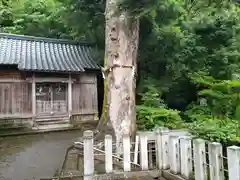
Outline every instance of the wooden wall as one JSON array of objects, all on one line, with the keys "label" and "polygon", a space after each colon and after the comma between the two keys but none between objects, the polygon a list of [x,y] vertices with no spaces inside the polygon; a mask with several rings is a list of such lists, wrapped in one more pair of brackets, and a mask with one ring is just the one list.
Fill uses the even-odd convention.
[{"label": "wooden wall", "polygon": [[24,80],[24,75],[17,71],[0,71],[0,117],[10,115],[8,116],[15,115],[24,115],[29,114],[32,112],[31,107],[32,107],[31,102],[31,83],[29,83]]},{"label": "wooden wall", "polygon": [[73,85],[73,94],[72,92],[73,99],[72,106],[73,114],[94,114],[98,113],[98,106],[97,87],[97,78],[95,74],[82,74]]},{"label": "wooden wall", "polygon": [[14,70],[8,70],[10,71],[4,70],[6,71],[2,70],[0,72],[0,79],[5,80],[3,79],[7,79],[11,80],[9,79],[18,80],[23,80],[25,79],[24,74],[20,73],[20,71]]},{"label": "wooden wall", "polygon": [[[31,93],[32,86],[31,82],[26,81],[25,74],[18,71],[11,71],[0,71],[0,117],[13,116],[21,116],[28,115],[32,114],[32,91]],[[98,113],[98,104],[97,83],[97,79],[96,74],[92,74],[88,73],[89,74],[73,75],[71,79],[75,80],[72,86],[72,114],[94,114],[94,115]]]}]

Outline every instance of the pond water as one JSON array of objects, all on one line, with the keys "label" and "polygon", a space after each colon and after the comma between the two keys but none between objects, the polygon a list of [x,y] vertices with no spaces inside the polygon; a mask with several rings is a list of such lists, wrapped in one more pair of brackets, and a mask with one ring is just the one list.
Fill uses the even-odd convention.
[{"label": "pond water", "polygon": [[82,132],[77,130],[73,131],[55,132],[50,133],[42,134],[19,136],[15,136],[3,138],[0,138],[0,180],[31,180],[36,179],[38,180],[43,177],[52,177],[58,169],[62,166],[67,148],[72,145],[74,141],[78,140],[82,136]]}]

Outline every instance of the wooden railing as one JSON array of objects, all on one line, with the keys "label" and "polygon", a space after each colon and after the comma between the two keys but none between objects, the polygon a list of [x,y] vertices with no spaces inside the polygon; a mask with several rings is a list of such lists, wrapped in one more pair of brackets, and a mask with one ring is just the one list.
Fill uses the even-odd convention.
[{"label": "wooden railing", "polygon": [[[240,147],[234,146],[223,148],[221,144],[216,142],[208,142],[201,139],[194,139],[190,136],[179,136],[170,132],[168,129],[161,128],[153,132],[149,135],[149,132],[139,132],[137,138],[137,143],[131,143],[128,135],[123,136],[123,158],[116,157],[114,150],[112,136],[106,135],[103,143],[104,145],[103,155],[105,158],[105,170],[106,174],[113,174],[116,172],[113,167],[113,159],[118,159],[123,166],[123,172],[128,172],[133,171],[133,167],[135,166],[139,167],[139,172],[145,172],[155,168],[157,170],[167,179],[177,179],[181,180],[185,179],[206,180],[208,179],[213,180],[222,180],[226,179],[231,180],[240,180]],[[93,131],[85,131],[84,133],[83,142],[77,142],[74,144],[83,144],[84,148],[84,180],[90,180],[95,179],[96,176],[94,166],[94,159],[97,155],[96,152],[97,148],[94,144],[93,135]],[[149,149],[149,143],[155,144],[154,148]],[[226,149],[226,156],[224,153]],[[152,165],[153,162],[156,165]]]},{"label": "wooden railing", "polygon": [[68,112],[67,105],[67,101],[61,100],[49,101],[37,100],[36,103],[37,114],[52,113],[50,112],[57,113],[66,113]]}]

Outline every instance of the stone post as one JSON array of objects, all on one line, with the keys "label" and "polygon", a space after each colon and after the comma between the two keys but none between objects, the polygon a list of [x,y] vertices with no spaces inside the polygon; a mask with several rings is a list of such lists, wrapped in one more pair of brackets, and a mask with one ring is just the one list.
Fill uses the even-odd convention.
[{"label": "stone post", "polygon": [[170,171],[174,174],[176,174],[180,172],[180,162],[179,145],[179,136],[170,136],[169,139],[169,157],[170,167]]},{"label": "stone post", "polygon": [[163,164],[162,160],[163,162],[163,158],[162,155],[163,157],[162,146],[162,141],[161,130],[162,129],[158,128],[155,130],[156,138],[156,160],[157,166],[159,170],[163,169]]},{"label": "stone post", "polygon": [[140,137],[140,161],[141,169],[144,170],[148,170],[148,148],[147,143],[148,145],[148,140],[147,136],[144,132],[142,133],[141,133],[139,137]]},{"label": "stone post", "polygon": [[194,141],[193,139],[194,151],[194,158],[195,180],[205,180],[206,178],[206,170],[205,165],[206,167],[206,162],[205,145],[205,141],[201,139],[195,139]]},{"label": "stone post", "polygon": [[229,180],[239,180],[240,178],[240,147],[234,146],[230,146],[232,147],[228,147],[227,150],[228,166]]},{"label": "stone post", "polygon": [[138,156],[139,152],[138,154],[139,148],[139,136],[137,135],[136,137],[134,149],[134,164],[137,164],[138,162]]},{"label": "stone post", "polygon": [[187,136],[185,137],[180,137],[180,161],[181,171],[181,175],[186,179],[190,179],[190,176],[192,172],[192,158],[193,160],[192,154],[191,139],[192,138]]},{"label": "stone post", "polygon": [[162,168],[164,169],[168,169],[169,167],[169,130],[167,129],[162,129],[161,132],[161,137],[162,141],[161,145],[162,153]]},{"label": "stone post", "polygon": [[130,138],[128,134],[125,134],[123,137],[123,161],[124,171],[131,171],[131,166],[130,151]]},{"label": "stone post", "polygon": [[93,132],[88,130],[86,131],[84,131],[84,136],[83,134],[84,141],[83,139],[84,145],[84,180],[91,180],[93,179],[94,169],[94,158],[93,141]]},{"label": "stone post", "polygon": [[105,167],[106,173],[112,173],[113,169],[113,165],[112,154],[112,136],[110,135],[106,135],[105,138]]},{"label": "stone post", "polygon": [[210,179],[213,180],[224,180],[223,162],[222,145],[219,143],[213,142],[208,145],[209,158],[209,162],[210,166],[209,165],[210,173]]}]

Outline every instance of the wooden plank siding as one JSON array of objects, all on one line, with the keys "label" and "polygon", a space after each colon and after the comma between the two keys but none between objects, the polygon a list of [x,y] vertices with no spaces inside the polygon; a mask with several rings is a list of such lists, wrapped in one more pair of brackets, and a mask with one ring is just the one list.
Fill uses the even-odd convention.
[{"label": "wooden plank siding", "polygon": [[[31,106],[31,84],[27,82],[24,81],[24,77],[23,76],[20,72],[14,71],[4,71],[0,73],[0,80],[9,80],[5,82],[0,82],[0,117],[12,116],[14,115],[19,116],[29,114],[27,115],[31,114],[32,110]],[[22,82],[20,81],[18,82],[14,80],[22,80]]]},{"label": "wooden plank siding", "polygon": [[6,79],[19,80],[24,80],[25,79],[23,75],[23,73],[22,75],[19,71],[15,71],[14,70],[10,71],[1,71],[0,74],[0,79],[2,80]]},{"label": "wooden plank siding", "polygon": [[[29,116],[33,115],[32,108],[32,78],[30,73],[27,79],[24,74],[19,71],[0,71],[0,118],[11,117],[22,117]],[[94,115],[98,113],[97,81],[97,78],[95,74],[82,74],[80,75],[72,75],[72,81],[73,79],[72,88],[72,115],[85,115],[89,114]],[[67,114],[69,110],[68,109],[68,81],[60,81],[64,77],[66,80],[65,76],[60,77],[56,77],[53,83],[42,81],[45,80],[37,76],[39,81],[35,85],[43,83],[48,84],[66,84],[63,93],[57,94],[53,94],[53,101],[51,105],[48,98],[42,99],[36,93],[36,113],[40,116],[44,114],[51,114],[53,110],[55,115]],[[50,80],[54,77],[49,76],[44,78]]]},{"label": "wooden plank siding", "polygon": [[75,114],[94,114],[98,113],[98,108],[97,89],[97,80],[96,75],[90,74],[83,74],[85,75],[81,75],[77,82],[73,83],[72,90],[73,91],[72,95],[73,99],[72,106],[72,113]]}]

